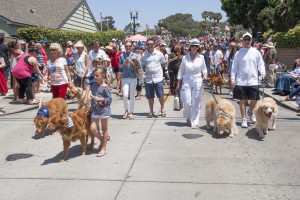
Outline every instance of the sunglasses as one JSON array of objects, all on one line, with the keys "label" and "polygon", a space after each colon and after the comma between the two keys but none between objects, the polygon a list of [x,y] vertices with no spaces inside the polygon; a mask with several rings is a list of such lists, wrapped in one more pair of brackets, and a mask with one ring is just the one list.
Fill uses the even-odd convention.
[{"label": "sunglasses", "polygon": [[155,44],[147,44],[147,46],[153,46]]},{"label": "sunglasses", "polygon": [[250,41],[252,39],[243,39],[243,41]]},{"label": "sunglasses", "polygon": [[190,45],[191,49],[192,47],[196,47],[196,48],[200,46],[197,45]]},{"label": "sunglasses", "polygon": [[55,52],[53,51],[57,51],[57,49],[50,49],[50,51]]},{"label": "sunglasses", "polygon": [[126,48],[130,48],[132,46],[125,46]]}]

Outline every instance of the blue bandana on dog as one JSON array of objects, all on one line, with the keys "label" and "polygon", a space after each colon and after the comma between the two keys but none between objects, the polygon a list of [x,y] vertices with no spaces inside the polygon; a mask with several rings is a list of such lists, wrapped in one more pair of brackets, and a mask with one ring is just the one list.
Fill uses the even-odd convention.
[{"label": "blue bandana on dog", "polygon": [[67,115],[66,114],[68,121],[68,126],[69,128],[74,126],[72,118]]},{"label": "blue bandana on dog", "polygon": [[47,106],[43,106],[45,107],[42,107],[38,110],[37,115],[37,116],[41,116],[47,118],[49,118],[49,110]]}]

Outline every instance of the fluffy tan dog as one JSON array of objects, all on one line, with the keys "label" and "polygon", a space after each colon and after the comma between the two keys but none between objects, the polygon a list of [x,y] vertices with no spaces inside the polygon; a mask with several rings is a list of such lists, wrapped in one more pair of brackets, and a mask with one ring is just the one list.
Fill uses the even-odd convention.
[{"label": "fluffy tan dog", "polygon": [[256,129],[259,135],[259,139],[263,139],[268,132],[268,128],[269,122],[270,120],[272,124],[272,129],[275,130],[276,128],[276,122],[275,122],[278,111],[278,107],[276,103],[273,99],[269,97],[266,97],[258,101],[254,109],[254,113],[256,118]]},{"label": "fluffy tan dog", "polygon": [[75,98],[77,98],[78,102],[78,109],[85,108],[89,108],[90,106],[91,96],[90,98],[91,92],[90,90],[88,93],[87,93],[80,88],[73,86],[75,87],[68,88],[67,93],[68,94],[66,94],[68,98],[74,101]]},{"label": "fluffy tan dog", "polygon": [[215,99],[211,99],[206,103],[205,112],[205,117],[207,125],[207,129],[211,129],[210,122],[214,121],[214,127],[213,132],[219,134],[217,135],[222,135],[227,129],[229,132],[229,137],[233,137],[238,134],[238,130],[235,121],[235,116],[236,112],[234,107],[230,101],[220,98],[216,98],[216,102]]},{"label": "fluffy tan dog", "polygon": [[[60,161],[61,162],[67,159],[69,148],[71,144],[71,142],[74,142],[79,139],[82,147],[82,155],[85,155],[89,135],[91,138],[91,144],[90,148],[93,149],[94,147],[94,137],[92,133],[90,131],[90,115],[88,115],[88,110],[86,109],[80,109],[73,113],[69,114],[68,116],[65,114],[60,114],[56,115],[50,119],[50,121],[47,127],[50,131],[52,133],[56,132],[58,130],[62,137],[63,143],[63,155]],[[67,118],[69,117],[72,119],[72,123],[69,122],[71,121]]]},{"label": "fluffy tan dog", "polygon": [[45,130],[50,118],[57,114],[67,114],[68,112],[68,107],[64,99],[60,98],[55,98],[51,100],[42,104],[38,111],[38,112],[35,118],[34,117],[34,121],[36,128],[35,134],[39,136],[37,137],[40,138],[44,136],[44,134]]}]

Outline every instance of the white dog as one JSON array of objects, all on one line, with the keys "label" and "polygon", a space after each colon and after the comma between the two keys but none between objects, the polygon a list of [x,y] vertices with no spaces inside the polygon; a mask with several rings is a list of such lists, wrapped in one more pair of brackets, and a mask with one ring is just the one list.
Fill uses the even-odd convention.
[{"label": "white dog", "polygon": [[259,135],[259,139],[263,139],[268,132],[268,128],[269,122],[270,120],[272,123],[272,129],[275,130],[276,128],[276,122],[275,122],[278,111],[278,108],[276,103],[273,99],[269,97],[266,97],[261,100],[258,101],[254,109],[254,113],[256,117],[256,129]]}]

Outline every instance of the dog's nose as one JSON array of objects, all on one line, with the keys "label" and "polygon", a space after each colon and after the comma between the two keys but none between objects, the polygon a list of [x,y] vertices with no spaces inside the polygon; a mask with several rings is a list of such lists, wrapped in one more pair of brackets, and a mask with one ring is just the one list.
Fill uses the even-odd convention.
[{"label": "dog's nose", "polygon": [[272,112],[267,113],[270,115],[272,115]]}]

